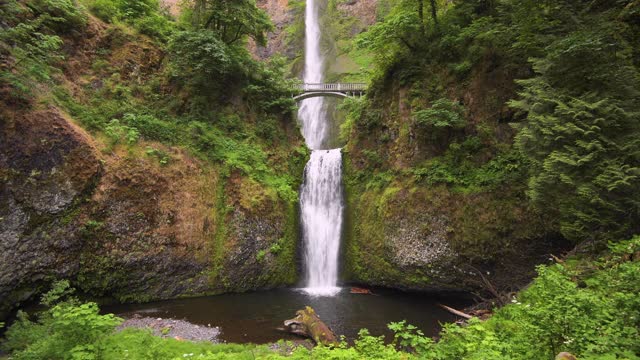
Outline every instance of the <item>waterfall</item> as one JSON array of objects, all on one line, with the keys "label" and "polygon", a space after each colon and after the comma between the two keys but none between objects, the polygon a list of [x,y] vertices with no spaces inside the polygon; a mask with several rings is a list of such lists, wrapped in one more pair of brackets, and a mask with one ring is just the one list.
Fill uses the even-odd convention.
[{"label": "waterfall", "polygon": [[[303,135],[308,147],[313,150],[310,159],[305,168],[303,182],[300,194],[301,222],[303,233],[306,282],[304,290],[311,295],[324,296],[333,296],[340,290],[337,286],[338,274],[338,256],[342,226],[343,204],[341,183],[342,179],[342,161],[340,149],[327,150],[323,149],[327,138],[328,120],[323,98],[317,97],[302,101],[298,115],[301,122]],[[323,79],[324,63],[320,48],[321,35],[319,26],[318,5],[315,0],[307,0],[305,15],[305,69],[303,78],[305,83],[321,83]]]},{"label": "waterfall", "polygon": [[314,151],[305,168],[304,181],[300,195],[301,217],[305,243],[305,256],[307,281],[305,290],[309,293],[315,295],[332,295],[337,293],[338,267],[338,256],[342,226],[343,204],[341,184],[342,170],[342,162],[340,149]]},{"label": "waterfall", "polygon": [[[305,83],[322,83],[324,76],[324,60],[321,53],[320,46],[321,33],[319,25],[318,6],[315,0],[307,0],[305,12],[305,66],[303,79]],[[328,124],[327,125],[326,111],[323,97],[315,97],[302,101],[299,111],[299,119],[301,119],[303,135],[309,148],[314,149],[320,149],[326,139]]]}]

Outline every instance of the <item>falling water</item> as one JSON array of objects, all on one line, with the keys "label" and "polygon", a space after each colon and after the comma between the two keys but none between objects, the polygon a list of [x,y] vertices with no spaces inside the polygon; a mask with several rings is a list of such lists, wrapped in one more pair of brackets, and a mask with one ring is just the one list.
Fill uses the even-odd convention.
[{"label": "falling water", "polygon": [[[333,296],[340,290],[337,286],[338,274],[338,255],[342,225],[343,203],[341,187],[342,171],[341,149],[323,150],[327,136],[328,120],[322,96],[303,100],[298,116],[302,124],[302,131],[307,144],[313,151],[310,159],[305,168],[304,179],[300,195],[301,217],[305,249],[306,277],[306,292],[313,295],[324,296]],[[324,62],[320,49],[320,30],[318,20],[318,4],[313,0],[307,0],[305,16],[305,62],[304,83],[321,83],[323,79]]]},{"label": "falling water", "polygon": [[[324,63],[320,48],[320,43],[321,35],[318,20],[318,5],[315,0],[307,0],[305,14],[305,67],[303,79],[305,83],[320,83],[323,81]],[[299,117],[302,123],[302,131],[308,146],[312,149],[320,149],[326,139],[328,125],[327,124],[326,111],[323,97],[315,97],[303,101],[299,110]]]},{"label": "falling water", "polygon": [[337,287],[338,273],[338,254],[342,223],[343,203],[341,187],[341,153],[339,148],[331,150],[317,150],[312,152],[310,161],[306,164],[304,183],[302,187],[300,198],[302,223],[305,242],[305,254],[307,283],[305,289],[308,293],[316,295],[332,295],[340,291]]}]

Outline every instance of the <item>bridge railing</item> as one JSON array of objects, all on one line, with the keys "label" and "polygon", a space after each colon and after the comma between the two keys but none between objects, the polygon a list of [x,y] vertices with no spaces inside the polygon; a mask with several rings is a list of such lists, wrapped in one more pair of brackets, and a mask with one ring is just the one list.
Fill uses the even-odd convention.
[{"label": "bridge railing", "polygon": [[361,92],[366,90],[366,83],[303,83],[293,85],[292,90],[298,92],[340,92],[359,91]]}]

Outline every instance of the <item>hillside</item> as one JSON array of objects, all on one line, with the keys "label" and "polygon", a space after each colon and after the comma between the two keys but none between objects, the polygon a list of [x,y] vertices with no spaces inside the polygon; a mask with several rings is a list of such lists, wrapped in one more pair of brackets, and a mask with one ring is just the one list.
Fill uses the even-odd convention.
[{"label": "hillside", "polygon": [[[58,44],[47,63],[23,65],[5,52],[3,62],[16,77],[2,77],[0,168],[3,178],[1,193],[2,272],[0,286],[3,313],[29,299],[58,277],[72,279],[72,284],[93,297],[112,297],[122,301],[142,301],[291,285],[297,281],[296,249],[297,235],[296,196],[306,152],[293,118],[263,110],[240,89],[232,91],[227,99],[201,93],[201,99],[190,95],[194,91],[179,83],[181,78],[170,73],[173,65],[160,38],[146,36],[122,23],[109,24],[80,10],[77,23],[59,35],[25,34],[15,46],[24,46],[24,51],[50,51],[32,48],[31,36],[49,36]],[[29,26],[40,26],[41,17],[15,1],[9,15]],[[30,74],[36,65],[43,74]]]}]

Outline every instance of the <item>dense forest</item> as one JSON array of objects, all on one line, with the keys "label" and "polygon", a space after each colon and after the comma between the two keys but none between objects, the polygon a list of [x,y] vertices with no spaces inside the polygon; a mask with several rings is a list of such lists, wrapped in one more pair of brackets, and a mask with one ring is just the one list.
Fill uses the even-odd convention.
[{"label": "dense forest", "polygon": [[444,323],[436,336],[428,336],[408,318],[388,323],[391,338],[362,329],[355,338],[328,343],[281,340],[270,344],[191,342],[142,329],[120,328],[124,319],[101,310],[103,303],[133,303],[298,286],[304,278],[304,203],[299,200],[307,161],[311,164],[317,151],[304,143],[295,97],[305,65],[305,1],[191,0],[172,2],[153,0],[7,0],[0,2],[0,324],[0,358],[21,359],[281,359],[640,359],[640,46],[640,0],[319,0],[320,54],[326,58],[324,82],[366,82],[366,95],[328,101],[322,106],[333,120],[328,131],[340,145],[344,215],[340,248],[340,283],[366,288],[390,288],[426,295],[455,293],[474,300],[466,320]]}]

